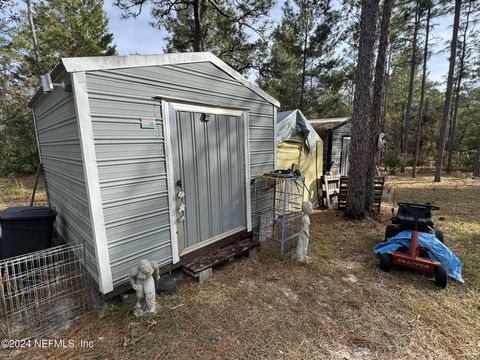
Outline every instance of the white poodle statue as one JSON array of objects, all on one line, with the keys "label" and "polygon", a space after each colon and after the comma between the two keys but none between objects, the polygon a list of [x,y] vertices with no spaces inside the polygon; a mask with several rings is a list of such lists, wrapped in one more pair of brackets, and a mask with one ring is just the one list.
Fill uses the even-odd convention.
[{"label": "white poodle statue", "polygon": [[302,209],[303,213],[302,218],[302,223],[298,241],[297,246],[297,260],[301,262],[309,262],[310,258],[307,255],[308,246],[309,242],[309,234],[310,220],[309,215],[313,214],[313,204],[309,201],[304,201],[302,204]]},{"label": "white poodle statue", "polygon": [[134,308],[134,316],[139,317],[151,314],[155,314],[156,310],[156,302],[155,279],[159,278],[158,266],[156,262],[144,259],[140,261],[139,265],[131,269],[129,277],[132,287],[136,292],[137,297],[137,301]]}]

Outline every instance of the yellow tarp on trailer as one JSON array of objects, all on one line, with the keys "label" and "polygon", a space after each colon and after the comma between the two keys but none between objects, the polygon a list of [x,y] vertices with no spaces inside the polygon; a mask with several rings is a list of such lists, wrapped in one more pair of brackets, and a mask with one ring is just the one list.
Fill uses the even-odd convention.
[{"label": "yellow tarp on trailer", "polygon": [[[277,169],[291,169],[293,163],[294,169],[299,169],[302,174],[305,178],[305,183],[306,187],[304,193],[304,200],[310,200],[315,207],[318,207],[317,188],[317,180],[322,176],[323,162],[323,142],[319,137],[312,152],[305,146],[305,142],[300,134],[287,140],[277,145]],[[321,192],[321,184],[318,182],[319,189]]]}]

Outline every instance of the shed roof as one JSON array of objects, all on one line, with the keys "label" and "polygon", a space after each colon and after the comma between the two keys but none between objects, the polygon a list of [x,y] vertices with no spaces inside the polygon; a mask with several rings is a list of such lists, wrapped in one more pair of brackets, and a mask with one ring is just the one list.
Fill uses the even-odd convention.
[{"label": "shed roof", "polygon": [[350,119],[350,117],[336,117],[334,118],[326,118],[310,119],[309,121],[312,123],[317,123],[334,122],[342,122],[346,120]]},{"label": "shed roof", "polygon": [[320,134],[325,132],[330,129],[335,129],[340,127],[344,125],[349,122],[350,122],[351,118],[352,117],[341,117],[337,118],[333,118],[313,119],[309,120],[309,122],[316,131]]},{"label": "shed roof", "polygon": [[[111,56],[80,57],[62,58],[60,63],[52,70],[51,75],[53,81],[64,71],[70,73],[87,71],[106,70],[139,67],[169,65],[204,62],[210,62],[238,81],[273,105],[279,107],[280,103],[275,99],[256,85],[247,80],[245,77],[210,52],[199,52],[195,53],[176,53],[143,55]],[[30,107],[43,93],[41,86],[29,102]]]}]

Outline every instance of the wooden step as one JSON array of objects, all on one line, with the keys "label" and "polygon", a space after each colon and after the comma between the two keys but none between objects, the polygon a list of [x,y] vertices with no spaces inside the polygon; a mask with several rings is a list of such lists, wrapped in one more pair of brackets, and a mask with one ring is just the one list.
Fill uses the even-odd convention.
[{"label": "wooden step", "polygon": [[256,256],[257,249],[259,245],[259,242],[254,240],[250,237],[249,238],[243,239],[231,245],[218,249],[207,255],[196,259],[189,263],[182,266],[182,270],[191,276],[199,279],[200,283],[204,281],[210,277],[212,273],[212,268],[220,265],[224,263],[229,262],[242,255],[248,254],[250,259]]}]

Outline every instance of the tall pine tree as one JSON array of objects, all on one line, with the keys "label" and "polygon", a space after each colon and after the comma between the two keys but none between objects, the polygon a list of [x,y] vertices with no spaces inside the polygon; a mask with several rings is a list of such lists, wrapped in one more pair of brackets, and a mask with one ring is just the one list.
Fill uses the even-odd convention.
[{"label": "tall pine tree", "polygon": [[436,182],[441,182],[442,167],[445,145],[447,125],[449,112],[454,78],[454,74],[456,62],[456,56],[459,28],[461,8],[462,6],[462,0],[455,0],[454,20],[453,24],[452,37],[450,48],[449,69],[447,79],[447,83],[441,123],[440,124],[440,133],[437,147],[437,151],[434,180]]},{"label": "tall pine tree", "polygon": [[189,1],[177,0],[116,0],[115,4],[123,11],[124,18],[136,17],[140,15],[146,5],[150,5],[152,18],[151,24],[157,28],[168,31],[166,51],[171,52],[192,52],[211,51],[238,71],[245,73],[251,68],[258,68],[260,51],[264,45],[263,38],[269,26],[268,15],[274,4],[274,0],[247,0],[239,1],[217,0],[193,0]]},{"label": "tall pine tree", "polygon": [[[61,57],[107,55],[114,54],[113,36],[108,30],[108,23],[103,10],[103,1],[95,0],[48,0],[36,2],[25,1],[22,7],[15,8],[17,13],[9,13],[5,7],[0,6],[0,84],[1,88],[0,115],[0,175],[6,175],[28,173],[32,171],[37,160],[35,135],[31,114],[26,104],[40,82],[39,75],[50,71],[59,61]],[[35,29],[36,37],[32,36],[32,29]]]},{"label": "tall pine tree", "polygon": [[[268,23],[258,24],[254,31],[250,28],[248,24],[238,20],[240,14],[236,14],[227,1],[217,1],[226,14],[220,14],[214,10],[206,12],[204,21],[202,41],[203,50],[212,52],[236,70],[246,75],[252,69],[258,70],[262,61],[262,57],[265,46],[264,36]],[[195,19],[192,7],[177,12],[175,17],[166,18],[160,24],[157,18],[156,26],[163,26],[168,34],[166,38],[166,52],[190,52],[195,51],[195,34],[193,30]],[[266,1],[263,15],[259,15],[259,19],[263,18],[271,7]],[[252,33],[258,32],[256,37]]]},{"label": "tall pine tree", "polygon": [[352,118],[352,131],[351,129],[352,140],[349,159],[349,183],[347,195],[346,215],[351,218],[358,219],[365,217],[366,191],[366,174],[367,166],[364,157],[368,149],[368,142],[366,131],[371,121],[371,109],[372,105],[371,100],[372,72],[374,57],[374,51],[375,37],[379,4],[379,0],[362,0],[362,8],[360,24],[360,44],[359,48],[355,91]]},{"label": "tall pine tree", "polygon": [[340,91],[344,82],[342,77],[346,74],[339,70],[341,64],[335,52],[342,37],[342,33],[339,27],[340,13],[331,6],[330,1],[294,0],[292,5],[288,1],[282,6],[283,17],[272,33],[272,43],[269,57],[260,73],[259,85],[279,99],[283,109],[290,109],[299,108],[307,115],[318,114],[318,113],[327,92],[331,97],[327,100],[332,101],[334,96],[339,103],[330,107],[342,108],[342,101]]},{"label": "tall pine tree", "polygon": [[19,70],[27,78],[34,74],[37,76],[48,71],[63,57],[110,55],[117,53],[113,44],[113,36],[108,30],[108,21],[103,11],[103,0],[47,0],[33,4],[33,11],[32,18],[38,41],[39,70],[35,71],[36,56],[31,38],[31,28],[28,22],[28,14],[22,12],[17,28],[12,34],[12,41],[10,46],[13,50],[22,55],[22,59]]}]

